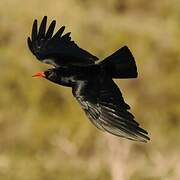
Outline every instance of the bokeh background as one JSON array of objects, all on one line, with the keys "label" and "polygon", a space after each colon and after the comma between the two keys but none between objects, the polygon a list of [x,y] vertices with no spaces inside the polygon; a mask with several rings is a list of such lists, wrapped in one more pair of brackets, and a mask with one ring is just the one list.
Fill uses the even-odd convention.
[{"label": "bokeh background", "polygon": [[[180,66],[180,5],[179,0],[165,0],[161,1],[153,0],[149,1],[145,0],[95,0],[67,0],[33,0],[29,1],[21,0],[0,0],[0,7],[0,180],[7,180],[135,180],[180,180],[180,174]],[[117,80],[125,99],[132,107],[131,111],[135,114],[136,118],[146,130],[150,133],[151,141],[147,144],[131,142],[99,131],[93,126],[84,114],[79,105],[72,96],[70,89],[56,85],[42,79],[34,79],[30,76],[37,71],[47,69],[47,65],[42,64],[35,59],[27,48],[26,39],[30,33],[33,20],[37,18],[40,22],[44,15],[48,16],[49,23],[52,19],[57,19],[57,28],[66,24],[66,32],[71,31],[72,37],[80,47],[84,48],[102,59],[122,46],[127,45],[135,55],[139,73],[138,79],[130,80]]]}]

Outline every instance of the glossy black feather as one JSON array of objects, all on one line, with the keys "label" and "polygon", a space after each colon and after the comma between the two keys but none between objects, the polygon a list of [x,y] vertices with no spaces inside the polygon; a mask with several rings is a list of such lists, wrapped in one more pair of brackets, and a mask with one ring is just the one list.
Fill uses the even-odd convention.
[{"label": "glossy black feather", "polygon": [[54,39],[54,40],[58,38],[60,38],[63,33],[65,29],[65,26],[62,26],[55,34],[52,39]]},{"label": "glossy black feather", "polygon": [[33,27],[32,27],[31,40],[34,41],[37,39],[37,33],[38,29],[37,24],[37,20],[34,20]]},{"label": "glossy black feather", "polygon": [[139,127],[139,123],[136,122],[133,115],[128,111],[129,107],[125,102],[119,89],[112,79],[105,77],[101,76],[94,79],[91,76],[90,80],[77,82],[77,85],[73,89],[73,94],[76,98],[85,112],[88,117],[95,126],[104,131],[106,131],[114,135],[137,141],[147,142],[149,139],[147,131]]},{"label": "glossy black feather", "polygon": [[32,51],[33,51],[32,42],[29,36],[27,40],[27,41],[29,49]]},{"label": "glossy black feather", "polygon": [[47,21],[47,16],[44,16],[44,17],[40,25],[37,39],[40,40],[45,38],[46,27]]},{"label": "glossy black feather", "polygon": [[[32,53],[41,61],[45,63],[47,63],[57,67],[64,65],[75,64],[87,65],[88,64],[94,64],[95,62],[98,58],[94,56],[88,52],[77,46],[74,41],[71,41],[70,32],[63,35],[62,35],[65,29],[65,26],[63,26],[56,32],[54,36],[53,35],[56,23],[55,19],[53,20],[47,29],[47,25],[47,16],[44,16],[39,28],[38,30],[38,25],[37,20],[34,20],[33,26],[32,28],[31,39],[29,36],[27,40],[28,46]],[[51,60],[46,60],[46,59],[50,59]]]},{"label": "glossy black feather", "polygon": [[48,39],[52,37],[56,24],[56,22],[57,21],[53,20],[50,25],[47,31],[46,36],[45,38]]},{"label": "glossy black feather", "polygon": [[70,34],[72,33],[70,32],[67,33],[62,36],[62,40],[66,41],[70,41],[71,39]]}]

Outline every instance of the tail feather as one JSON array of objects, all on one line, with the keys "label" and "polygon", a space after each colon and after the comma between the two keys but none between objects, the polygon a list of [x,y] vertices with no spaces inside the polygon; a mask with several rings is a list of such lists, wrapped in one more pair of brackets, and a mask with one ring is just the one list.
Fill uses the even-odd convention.
[{"label": "tail feather", "polygon": [[113,78],[135,78],[138,76],[136,64],[133,56],[131,52],[127,46],[124,46],[115,52],[111,55],[106,58],[102,61],[101,60],[100,64],[105,71],[107,71],[112,77]]}]

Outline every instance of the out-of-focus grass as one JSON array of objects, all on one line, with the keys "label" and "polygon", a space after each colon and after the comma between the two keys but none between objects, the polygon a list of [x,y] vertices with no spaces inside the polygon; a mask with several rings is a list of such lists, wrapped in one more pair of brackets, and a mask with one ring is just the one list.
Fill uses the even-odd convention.
[{"label": "out-of-focus grass", "polygon": [[[70,179],[85,180],[107,180],[111,179],[116,180],[126,179],[131,180],[178,180],[180,176],[180,160],[179,156],[180,148],[179,138],[180,134],[180,85],[179,81],[180,73],[180,5],[178,0],[170,1],[166,0],[162,1],[128,0],[124,1],[112,0],[84,1],[80,0],[76,1],[61,1],[33,0],[29,1],[17,0],[0,0],[0,90],[0,179],[7,180],[48,180],[57,179],[66,180]],[[49,21],[55,18],[59,26],[67,25],[66,31],[72,31],[72,37],[79,45],[97,55],[101,58],[105,57],[123,45],[128,45],[136,58],[139,74],[139,78],[135,80],[116,80],[120,86],[127,102],[132,106],[132,110],[143,127],[150,132],[151,140],[149,144],[138,144],[105,134],[93,127],[85,116],[77,103],[71,95],[71,90],[67,88],[58,86],[41,79],[32,79],[31,75],[38,70],[44,69],[48,67],[36,61],[29,51],[26,44],[26,38],[30,34],[32,22],[35,17],[41,20],[44,15],[48,15]]]}]

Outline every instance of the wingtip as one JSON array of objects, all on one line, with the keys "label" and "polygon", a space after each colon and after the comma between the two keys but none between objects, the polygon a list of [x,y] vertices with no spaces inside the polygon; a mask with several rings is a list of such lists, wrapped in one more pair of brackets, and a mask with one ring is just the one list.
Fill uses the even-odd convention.
[{"label": "wingtip", "polygon": [[148,134],[147,132],[147,135],[145,135],[146,133],[145,134],[141,134],[141,136],[139,136],[139,141],[142,142],[147,143],[151,140],[149,136],[147,136]]},{"label": "wingtip", "polygon": [[46,14],[43,18],[43,20],[47,20],[47,16]]},{"label": "wingtip", "polygon": [[46,24],[47,20],[47,16],[44,16],[41,23],[42,25],[43,23]]},{"label": "wingtip", "polygon": [[61,26],[59,30],[57,31],[53,37],[53,39],[56,39],[57,37],[61,37],[65,29],[65,26]]},{"label": "wingtip", "polygon": [[62,36],[62,39],[67,40],[71,40],[70,34],[72,33],[70,32],[67,33]]},{"label": "wingtip", "polygon": [[33,30],[37,30],[38,20],[36,19],[34,19],[33,24]]},{"label": "wingtip", "polygon": [[31,38],[29,36],[27,39],[27,43],[30,44],[31,42]]},{"label": "wingtip", "polygon": [[128,136],[124,137],[124,138],[137,142],[144,143],[148,143],[150,140],[151,139],[147,136],[143,134],[139,135],[136,134],[134,137],[129,137],[131,136],[126,137]]},{"label": "wingtip", "polygon": [[52,22],[50,23],[56,24],[56,20],[52,20]]},{"label": "wingtip", "polygon": [[33,22],[32,30],[31,35],[31,37],[32,41],[36,39],[37,37],[38,26],[38,22],[36,18]]},{"label": "wingtip", "polygon": [[44,16],[42,20],[39,28],[38,37],[37,38],[39,39],[44,38],[46,30],[47,20],[47,16]]},{"label": "wingtip", "polygon": [[31,39],[28,35],[27,41],[31,41]]},{"label": "wingtip", "polygon": [[140,140],[140,142],[145,143],[146,143],[150,142],[150,138],[148,138],[146,139]]},{"label": "wingtip", "polygon": [[27,38],[27,43],[30,50],[32,51],[32,42],[30,37]]},{"label": "wingtip", "polygon": [[37,19],[34,19],[33,24],[36,24],[37,23]]},{"label": "wingtip", "polygon": [[[64,25],[60,27],[62,28],[58,29],[61,30],[62,33],[63,33],[66,27]],[[61,34],[61,35],[62,35],[63,34]]]},{"label": "wingtip", "polygon": [[47,29],[46,35],[45,35],[47,39],[51,38],[53,34],[56,24],[56,22],[54,19],[49,26],[48,31]]}]

